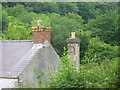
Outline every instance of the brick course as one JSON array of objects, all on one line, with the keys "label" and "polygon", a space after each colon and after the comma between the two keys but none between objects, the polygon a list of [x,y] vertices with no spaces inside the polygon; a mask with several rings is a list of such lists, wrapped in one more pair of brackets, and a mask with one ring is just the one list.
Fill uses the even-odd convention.
[{"label": "brick course", "polygon": [[[41,25],[39,26],[34,26],[32,27],[33,33],[33,43],[36,44],[40,44],[44,42],[46,40],[48,40],[50,43],[50,35],[51,27],[50,27],[46,25]],[[45,27],[47,28],[44,28]]]},{"label": "brick course", "polygon": [[38,44],[42,43],[46,40],[48,40],[50,43],[50,31],[34,31],[33,34],[33,42],[34,44]]}]

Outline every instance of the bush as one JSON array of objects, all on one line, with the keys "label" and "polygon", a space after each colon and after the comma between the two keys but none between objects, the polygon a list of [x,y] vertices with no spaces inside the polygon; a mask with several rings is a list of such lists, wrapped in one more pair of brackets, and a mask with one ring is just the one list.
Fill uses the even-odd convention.
[{"label": "bush", "polygon": [[[45,88],[75,88],[80,87],[81,88],[85,87],[81,79],[84,78],[79,74],[81,73],[77,72],[73,66],[70,62],[71,62],[70,58],[67,57],[69,56],[65,56],[61,58],[61,61],[64,62],[63,65],[58,66],[57,70],[53,73],[55,74],[53,76],[52,74],[49,82],[47,81],[48,82],[45,81],[40,83],[40,87]],[[41,79],[42,78],[38,79],[41,80]],[[78,76],[80,75],[81,77]],[[80,81],[81,80],[81,83]]]},{"label": "bush", "polygon": [[30,34],[32,31],[30,30],[26,30],[25,25],[24,27],[23,23],[20,22],[16,20],[17,21],[11,22],[10,22],[8,26],[8,30],[5,31],[3,35],[2,33],[3,37],[3,40],[31,40],[32,39],[32,35],[31,37]]},{"label": "bush", "polygon": [[111,60],[114,58],[118,57],[118,46],[112,46],[109,44],[107,44],[102,41],[97,37],[95,38],[94,38],[90,40],[90,44],[88,45],[88,49],[85,53],[84,59],[83,61],[82,59],[83,63],[87,62],[91,63],[89,62],[98,62],[99,63],[106,60],[106,59]]},{"label": "bush", "polygon": [[81,39],[80,46],[80,55],[81,61],[82,59],[85,55],[86,50],[87,51],[89,43],[90,43],[91,33],[91,31],[85,31],[80,29],[75,31],[77,35],[76,34],[77,38],[80,38]]},{"label": "bush", "polygon": [[70,57],[69,59],[68,56],[63,56],[60,60],[65,62],[61,65],[59,66],[58,67],[57,71],[54,72],[54,75],[49,74],[50,76],[49,81],[44,80],[42,81],[43,78],[39,78],[40,82],[41,80],[40,87],[43,88],[115,88],[119,87],[118,82],[118,60],[119,59],[115,58],[114,59],[110,61],[111,60],[107,60],[103,62],[99,65],[100,64],[94,63],[95,62],[90,63],[80,66],[80,70],[76,71],[72,64],[71,63]]},{"label": "bush", "polygon": [[116,58],[115,57],[112,61],[108,60],[105,61],[100,64],[100,65],[96,63],[89,63],[84,66],[85,71],[84,74],[84,79],[86,83],[87,86],[85,87],[90,88],[115,88],[113,87],[117,88],[119,86],[117,85],[118,79],[118,59]]}]

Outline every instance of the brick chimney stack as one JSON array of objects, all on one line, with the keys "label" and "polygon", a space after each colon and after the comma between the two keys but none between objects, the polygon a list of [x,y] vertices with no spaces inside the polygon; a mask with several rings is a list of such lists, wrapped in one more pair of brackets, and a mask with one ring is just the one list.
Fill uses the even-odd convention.
[{"label": "brick chimney stack", "polygon": [[77,39],[75,36],[75,32],[72,32],[71,34],[71,38],[69,38],[67,39],[68,47],[68,55],[71,57],[73,65],[74,65],[77,71],[79,69],[80,61],[80,56],[79,58],[80,54],[80,39]]},{"label": "brick chimney stack", "polygon": [[43,22],[40,20],[38,20],[37,23],[38,24],[32,27],[33,35],[33,43],[37,45],[44,43],[45,40],[48,40],[50,43],[50,37],[51,27],[47,25],[42,25],[41,23]]}]

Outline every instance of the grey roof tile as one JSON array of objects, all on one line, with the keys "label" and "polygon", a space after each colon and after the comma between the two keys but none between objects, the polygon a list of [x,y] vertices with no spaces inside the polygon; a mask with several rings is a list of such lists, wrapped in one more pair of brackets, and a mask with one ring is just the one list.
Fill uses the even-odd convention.
[{"label": "grey roof tile", "polygon": [[32,40],[3,40],[5,41],[0,41],[0,62],[3,62],[0,64],[2,64],[0,68],[0,77],[3,77],[8,75],[12,68],[14,68],[14,67],[17,63],[24,55],[24,54],[30,50],[31,49],[33,45]]}]

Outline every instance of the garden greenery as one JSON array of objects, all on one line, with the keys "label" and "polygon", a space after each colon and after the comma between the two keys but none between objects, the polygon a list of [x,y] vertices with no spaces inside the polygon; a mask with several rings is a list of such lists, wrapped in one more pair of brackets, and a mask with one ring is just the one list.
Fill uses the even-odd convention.
[{"label": "garden greenery", "polygon": [[100,64],[93,62],[82,65],[81,65],[79,70],[76,70],[74,66],[72,64],[70,58],[69,59],[67,55],[65,57],[64,55],[61,59],[62,63],[64,60],[64,63],[62,65],[58,66],[57,70],[53,72],[55,74],[49,74],[51,73],[47,74],[51,77],[49,77],[49,81],[44,79],[44,74],[42,75],[43,77],[40,77],[39,80],[41,82],[40,84],[40,88],[117,88],[119,87],[118,82],[119,82],[118,79],[118,59],[116,58],[112,59],[111,61],[107,59],[103,62]]}]

